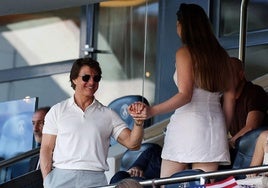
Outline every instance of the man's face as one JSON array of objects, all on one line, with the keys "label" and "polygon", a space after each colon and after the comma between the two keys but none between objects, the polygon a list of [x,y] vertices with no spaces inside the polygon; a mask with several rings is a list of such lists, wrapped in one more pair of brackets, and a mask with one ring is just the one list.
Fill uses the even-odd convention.
[{"label": "man's face", "polygon": [[36,141],[40,143],[41,142],[42,132],[43,127],[44,123],[44,120],[46,113],[42,111],[38,111],[36,112],[35,112],[32,118],[33,130],[34,135],[37,140]]},{"label": "man's face", "polygon": [[[94,81],[93,77],[98,75],[95,70],[87,66],[83,66],[80,71],[79,74],[78,78],[72,81],[74,82],[76,86],[75,90],[76,94],[81,95],[85,97],[94,97],[94,95],[98,88],[99,84],[99,82]],[[89,80],[86,80],[82,77],[86,75],[88,79]]]}]

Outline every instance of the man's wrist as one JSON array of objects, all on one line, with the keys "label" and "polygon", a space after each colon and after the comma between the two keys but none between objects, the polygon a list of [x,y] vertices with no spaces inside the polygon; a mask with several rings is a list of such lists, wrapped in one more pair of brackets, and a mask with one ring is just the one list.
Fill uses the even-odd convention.
[{"label": "man's wrist", "polygon": [[135,121],[134,123],[135,125],[141,127],[139,126],[143,126],[144,122],[139,122],[139,123]]}]

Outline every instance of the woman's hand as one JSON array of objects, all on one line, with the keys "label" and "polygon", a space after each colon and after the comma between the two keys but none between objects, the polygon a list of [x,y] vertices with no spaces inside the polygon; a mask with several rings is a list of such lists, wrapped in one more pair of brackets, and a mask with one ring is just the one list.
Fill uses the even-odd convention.
[{"label": "woman's hand", "polygon": [[132,104],[128,107],[128,111],[131,116],[132,116],[134,120],[136,125],[141,126],[143,124],[144,120],[146,120],[148,116],[147,114],[147,110],[148,106],[145,104],[141,102],[136,102]]}]

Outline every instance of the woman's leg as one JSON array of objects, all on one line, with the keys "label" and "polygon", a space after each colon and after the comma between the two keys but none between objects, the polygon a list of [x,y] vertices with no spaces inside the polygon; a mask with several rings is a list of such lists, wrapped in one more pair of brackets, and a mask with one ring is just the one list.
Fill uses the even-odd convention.
[{"label": "woman's leg", "polygon": [[[169,177],[175,173],[178,172],[182,171],[188,168],[188,164],[184,163],[181,163],[173,161],[162,159],[161,168],[161,172],[160,177],[162,178]],[[163,186],[160,187],[163,188],[164,188],[164,184]]]},{"label": "woman's leg", "polygon": [[[207,163],[193,163],[192,165],[192,169],[200,169],[206,172],[217,171],[218,169],[219,164],[216,162],[211,162]],[[210,182],[214,182],[214,179],[210,179]]]},{"label": "woman's leg", "polygon": [[207,163],[193,163],[192,165],[192,169],[200,169],[206,172],[209,172],[218,170],[218,168],[219,164],[216,162],[209,162]]},{"label": "woman's leg", "polygon": [[160,176],[161,178],[168,177],[169,177],[175,173],[178,172],[182,171],[188,168],[188,165],[185,163],[181,163],[173,161],[162,159],[161,168],[161,172]]}]

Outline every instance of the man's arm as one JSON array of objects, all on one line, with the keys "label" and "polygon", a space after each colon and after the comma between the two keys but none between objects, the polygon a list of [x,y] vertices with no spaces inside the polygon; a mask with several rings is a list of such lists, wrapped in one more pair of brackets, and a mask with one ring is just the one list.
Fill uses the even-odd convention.
[{"label": "man's arm", "polygon": [[129,149],[136,150],[140,148],[143,138],[144,130],[143,128],[144,120],[146,120],[147,113],[147,109],[144,107],[146,106],[144,103],[140,102],[135,102],[128,107],[128,111],[134,120],[134,125],[132,130],[128,129],[123,129],[119,135],[117,141]]},{"label": "man's arm", "polygon": [[242,136],[248,132],[261,126],[265,115],[263,112],[259,111],[250,111],[247,116],[246,123],[246,125],[235,135],[231,138],[229,142],[232,147],[234,147],[237,139]]},{"label": "man's arm", "polygon": [[40,153],[40,165],[43,179],[47,176],[52,169],[52,160],[53,152],[55,145],[56,139],[56,135],[43,134],[41,146]]}]

